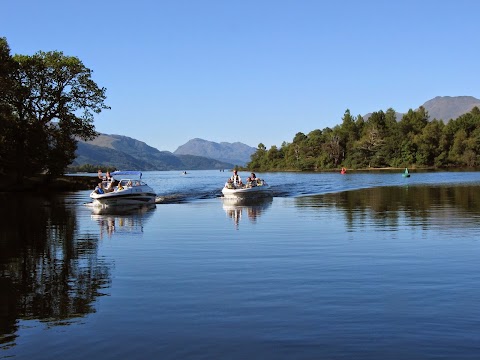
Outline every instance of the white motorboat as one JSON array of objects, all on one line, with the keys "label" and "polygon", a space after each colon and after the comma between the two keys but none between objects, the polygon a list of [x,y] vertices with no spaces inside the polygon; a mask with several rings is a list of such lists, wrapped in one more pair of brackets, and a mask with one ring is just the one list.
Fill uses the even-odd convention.
[{"label": "white motorboat", "polygon": [[142,173],[138,171],[117,171],[110,174],[113,178],[113,179],[121,177],[121,180],[115,185],[116,181],[103,181],[100,190],[98,186],[90,195],[93,200],[94,205],[110,206],[111,205],[125,205],[144,204],[155,203],[156,195],[153,189],[141,180]]},{"label": "white motorboat", "polygon": [[272,196],[272,191],[267,183],[263,180],[258,179],[250,182],[244,185],[238,185],[231,182],[227,182],[222,190],[222,194],[223,194],[225,198],[236,199],[255,199],[264,197],[268,197]]}]

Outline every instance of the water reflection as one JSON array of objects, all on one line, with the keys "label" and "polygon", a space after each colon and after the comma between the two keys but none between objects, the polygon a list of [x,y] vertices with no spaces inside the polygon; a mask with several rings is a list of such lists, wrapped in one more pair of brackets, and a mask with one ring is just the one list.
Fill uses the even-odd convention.
[{"label": "water reflection", "polygon": [[92,213],[91,218],[99,224],[100,230],[100,239],[104,239],[105,235],[111,238],[114,233],[119,234],[125,233],[130,234],[138,234],[143,233],[143,228],[147,220],[151,217],[156,206],[155,204],[148,204],[139,206],[137,205],[128,206],[102,207],[92,207]]},{"label": "water reflection", "polygon": [[265,197],[267,198],[251,199],[234,199],[222,198],[223,208],[228,216],[233,220],[235,227],[238,231],[240,222],[245,212],[247,217],[252,223],[256,222],[258,217],[260,217],[265,210],[271,206],[273,199],[272,197]]},{"label": "water reflection", "polygon": [[433,227],[456,227],[461,228],[466,225],[471,226],[480,224],[480,186],[472,186],[461,185],[457,186],[443,186],[433,187],[429,186],[395,187],[383,187],[297,198],[296,205],[300,207],[311,208],[335,207],[344,211],[347,229],[355,230],[364,225],[370,225],[383,228],[394,228],[406,220],[408,224]]},{"label": "water reflection", "polygon": [[104,295],[104,289],[110,286],[112,264],[98,256],[98,236],[87,233],[79,233],[75,206],[67,203],[63,196],[47,196],[31,194],[0,194],[0,202],[9,205],[0,207],[0,218],[2,222],[0,235],[0,347],[14,346],[18,327],[18,321],[22,319],[35,319],[48,324],[67,324],[90,313],[95,312],[94,303],[97,297]]}]

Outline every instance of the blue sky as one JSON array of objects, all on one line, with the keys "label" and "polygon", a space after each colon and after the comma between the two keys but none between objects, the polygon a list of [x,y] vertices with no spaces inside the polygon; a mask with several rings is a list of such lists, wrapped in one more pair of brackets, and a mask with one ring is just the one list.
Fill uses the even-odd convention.
[{"label": "blue sky", "polygon": [[216,142],[241,142],[254,147],[261,143],[268,147],[292,141],[297,132],[305,133],[339,124],[346,109],[357,115],[390,108],[403,112],[414,109],[436,96],[480,96],[478,81],[479,68],[480,2],[475,0],[411,1],[232,0],[213,1],[191,0],[150,1],[94,0],[73,1],[65,0],[2,0],[1,7],[0,36],[6,37],[12,53],[31,55],[38,51],[59,50],[66,55],[77,56],[93,71],[93,78],[99,86],[107,88],[107,104],[113,108],[97,116],[95,128],[102,133],[130,136],[158,149],[172,151],[194,137]]}]

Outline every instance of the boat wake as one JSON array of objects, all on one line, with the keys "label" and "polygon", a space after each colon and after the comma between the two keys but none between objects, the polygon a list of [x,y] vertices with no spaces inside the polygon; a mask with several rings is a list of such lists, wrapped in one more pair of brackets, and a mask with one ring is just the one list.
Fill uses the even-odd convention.
[{"label": "boat wake", "polygon": [[212,199],[216,198],[221,197],[222,193],[219,190],[215,191],[199,191],[184,193],[159,194],[157,194],[155,201],[156,204],[165,204],[186,203],[191,202],[197,200],[208,199]]}]

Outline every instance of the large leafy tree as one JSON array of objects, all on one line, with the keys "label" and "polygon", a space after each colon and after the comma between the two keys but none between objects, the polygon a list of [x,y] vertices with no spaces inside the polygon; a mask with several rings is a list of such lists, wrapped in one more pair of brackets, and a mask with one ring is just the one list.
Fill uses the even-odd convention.
[{"label": "large leafy tree", "polygon": [[13,164],[12,154],[14,150],[11,143],[8,140],[12,138],[15,125],[13,114],[12,96],[15,87],[12,76],[16,69],[15,64],[10,54],[10,49],[5,38],[0,38],[0,170]]},{"label": "large leafy tree", "polygon": [[8,81],[9,87],[0,93],[0,102],[7,111],[0,112],[2,123],[8,119],[9,129],[9,137],[0,138],[3,146],[11,150],[15,162],[3,166],[8,170],[16,172],[18,179],[22,180],[25,174],[44,172],[51,175],[59,175],[75,158],[77,139],[89,140],[94,138],[97,134],[93,125],[94,115],[109,107],[105,105],[106,89],[99,87],[92,79],[92,72],[77,57],[67,56],[58,51],[45,52],[40,51],[32,56],[24,55],[7,56],[5,48],[9,50],[5,39],[0,40],[0,52],[2,52],[2,69],[4,59],[10,64],[3,75]]}]

